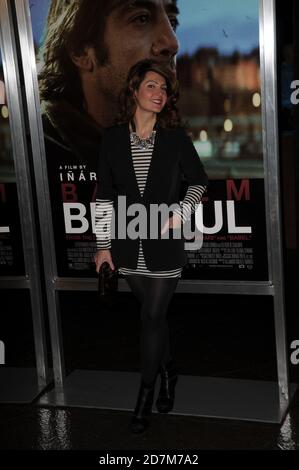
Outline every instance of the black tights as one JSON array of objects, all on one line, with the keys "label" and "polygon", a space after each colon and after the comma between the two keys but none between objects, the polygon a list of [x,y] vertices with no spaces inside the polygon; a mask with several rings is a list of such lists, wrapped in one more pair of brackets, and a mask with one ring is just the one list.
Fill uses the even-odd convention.
[{"label": "black tights", "polygon": [[133,293],[141,303],[141,323],[140,346],[141,376],[144,382],[151,383],[155,378],[161,363],[166,364],[172,359],[171,355],[170,346],[169,329],[167,317],[167,312],[170,301],[175,290],[179,278],[154,278],[136,274],[138,275],[126,275],[127,282]]}]

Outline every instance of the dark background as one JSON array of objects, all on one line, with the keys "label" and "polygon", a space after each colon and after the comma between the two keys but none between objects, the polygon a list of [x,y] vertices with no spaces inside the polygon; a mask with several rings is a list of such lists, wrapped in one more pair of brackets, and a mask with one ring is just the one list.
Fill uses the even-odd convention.
[{"label": "dark background", "polygon": [[[75,448],[79,449],[104,448],[149,448],[154,447],[224,449],[299,449],[298,437],[299,421],[298,398],[284,426],[262,423],[253,423],[179,416],[158,417],[152,432],[149,436],[133,441],[127,431],[128,413],[113,412],[109,410],[43,409],[34,405],[1,406],[0,449],[12,449]],[[174,294],[169,310],[170,327],[172,332],[174,356],[180,373],[200,375],[263,380],[273,380],[277,378],[276,367],[273,298],[264,296]],[[67,373],[77,368],[139,371],[139,321],[138,304],[130,292],[121,292],[113,308],[105,308],[98,302],[97,292],[62,292],[60,296],[64,345]],[[299,339],[298,291],[298,182],[299,128],[299,104],[290,112],[285,112],[279,104],[279,131],[284,257],[284,281],[286,296],[286,313],[288,345],[295,339]],[[35,365],[31,312],[29,294],[24,290],[0,291],[0,339],[6,343],[6,366],[29,367]],[[283,57],[283,47],[287,44],[294,44],[294,79],[299,79],[299,2],[295,0],[278,0],[277,5],[277,64],[278,94],[281,90],[281,72]],[[64,442],[59,436],[61,420],[64,416],[71,427],[65,430],[69,440]],[[290,365],[290,377],[292,382],[299,382],[299,365]],[[41,424],[47,438],[46,443],[42,439],[40,433]],[[59,429],[58,436],[55,426]]]},{"label": "dark background", "polygon": [[[169,311],[169,315],[172,328],[175,354],[183,373],[227,375],[236,371],[249,378],[260,377],[259,364],[267,362],[269,366],[264,371],[265,379],[273,379],[276,373],[273,313],[273,298],[250,296],[184,294],[175,293]],[[139,314],[137,304],[131,292],[120,292],[114,308],[109,310],[99,304],[96,292],[72,292],[60,293],[63,331],[67,371],[77,368],[96,369],[139,370],[138,343]],[[295,157],[299,149],[299,105],[286,116],[279,100],[279,133],[284,253],[287,327],[290,342],[299,338],[299,330],[296,295],[298,284],[297,242],[298,224],[298,162]],[[34,366],[35,362],[30,305],[28,291],[1,290],[1,328],[0,338],[6,345],[6,366]],[[299,77],[299,34],[296,27],[299,19],[299,3],[292,0],[277,1],[277,62],[278,98],[281,92],[281,72],[284,45],[293,44],[295,60],[294,67],[294,78]],[[299,366],[291,366],[291,377],[299,377]]]}]

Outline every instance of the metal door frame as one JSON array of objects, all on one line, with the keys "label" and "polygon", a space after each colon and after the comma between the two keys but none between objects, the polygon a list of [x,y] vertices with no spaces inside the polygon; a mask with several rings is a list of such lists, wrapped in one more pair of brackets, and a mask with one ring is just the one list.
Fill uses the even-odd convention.
[{"label": "metal door frame", "polygon": [[[30,293],[30,298],[32,314],[36,367],[36,371],[5,367],[0,370],[0,378],[5,377],[1,388],[0,401],[10,401],[11,390],[8,383],[13,376],[24,377],[29,374],[25,380],[18,380],[19,387],[17,400],[22,402],[23,390],[24,385],[26,389],[25,394],[28,402],[28,385],[31,391],[32,399],[48,384],[50,379],[48,367],[47,349],[45,331],[45,314],[42,296],[41,279],[41,271],[38,256],[37,231],[34,210],[33,197],[27,148],[24,117],[19,74],[12,18],[10,9],[11,5],[7,0],[0,0],[0,44],[2,56],[5,86],[9,110],[12,152],[13,156],[16,179],[22,236],[25,270],[24,276],[0,276],[0,286],[4,289],[28,289]],[[22,311],[16,313],[22,316]]]},{"label": "metal door frame", "polygon": [[[265,177],[265,190],[267,245],[269,269],[269,281],[221,281],[181,280],[176,292],[251,295],[271,295],[274,300],[274,310],[279,402],[281,420],[289,404],[289,389],[288,360],[286,338],[284,289],[283,284],[283,265],[279,176],[276,76],[276,45],[275,0],[260,0],[259,26],[260,32],[260,52],[263,136],[263,146]],[[65,371],[58,296],[60,290],[97,290],[96,279],[75,279],[58,276],[57,271],[49,192],[40,105],[32,31],[28,1],[15,0],[27,98],[32,145],[34,152],[34,168],[38,191],[39,210],[49,313],[56,390],[62,390],[65,382]],[[128,290],[125,280],[120,280],[120,290],[124,291]]]}]

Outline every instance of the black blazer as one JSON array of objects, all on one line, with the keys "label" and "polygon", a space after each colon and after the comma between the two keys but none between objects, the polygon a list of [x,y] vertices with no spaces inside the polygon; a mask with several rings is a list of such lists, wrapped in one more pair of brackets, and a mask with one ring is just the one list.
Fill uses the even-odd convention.
[{"label": "black blazer", "polygon": [[[181,183],[184,176],[189,185],[208,185],[208,179],[191,139],[183,128],[165,129],[158,124],[156,128],[156,134],[153,152],[143,196],[140,194],[135,174],[131,152],[129,123],[109,127],[104,130],[99,156],[97,178],[98,184],[96,197],[100,199],[110,199],[114,201],[114,208],[115,238],[111,238],[111,249],[112,259],[116,268],[123,267],[135,269],[137,265],[140,238],[133,240],[128,237],[121,239],[118,235],[118,213],[124,214],[124,209],[118,205],[118,195],[126,196],[126,207],[133,203],[143,203],[148,210],[148,234],[150,225],[149,210],[150,204],[168,204],[179,203]],[[168,239],[161,237],[157,239],[141,238],[145,261],[149,270],[167,270],[182,267],[188,262],[184,247],[185,238],[175,239],[170,236]],[[125,215],[126,225],[138,215],[131,216]]]}]

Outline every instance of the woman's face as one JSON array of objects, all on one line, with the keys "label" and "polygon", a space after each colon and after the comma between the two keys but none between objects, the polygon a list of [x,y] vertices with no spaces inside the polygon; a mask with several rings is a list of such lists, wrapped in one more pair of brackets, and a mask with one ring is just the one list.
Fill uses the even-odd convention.
[{"label": "woman's face", "polygon": [[145,76],[139,87],[139,89],[134,91],[134,94],[137,104],[142,110],[150,112],[160,113],[165,105],[167,101],[167,86],[165,78],[159,74],[153,71],[148,71]]}]

